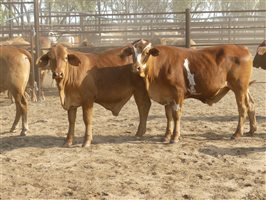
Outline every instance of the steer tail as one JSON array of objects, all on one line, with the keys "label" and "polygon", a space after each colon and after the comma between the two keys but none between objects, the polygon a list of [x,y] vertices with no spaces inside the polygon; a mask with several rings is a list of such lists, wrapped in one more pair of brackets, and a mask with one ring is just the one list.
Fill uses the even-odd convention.
[{"label": "steer tail", "polygon": [[32,70],[32,66],[33,68],[35,67],[33,62],[31,53],[24,49],[20,48],[18,48],[19,51],[25,55],[26,55],[30,63],[30,68],[31,66],[30,73],[28,82],[28,86],[31,90],[31,93],[32,101],[36,102],[37,100],[36,93],[36,89],[34,88],[34,84],[32,84],[36,82],[33,79]]},{"label": "steer tail", "polygon": [[32,66],[32,57],[30,53],[26,50],[24,49],[18,48],[19,51],[28,57],[30,63]]},{"label": "steer tail", "polygon": [[256,83],[256,80],[253,80],[249,82],[249,86],[250,86],[254,83]]}]

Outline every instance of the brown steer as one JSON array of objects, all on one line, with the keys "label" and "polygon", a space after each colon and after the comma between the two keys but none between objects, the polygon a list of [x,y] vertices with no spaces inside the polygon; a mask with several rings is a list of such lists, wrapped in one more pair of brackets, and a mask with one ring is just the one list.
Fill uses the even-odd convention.
[{"label": "brown steer", "polygon": [[264,40],[259,46],[257,50],[256,54],[253,60],[253,66],[257,68],[261,67],[262,69],[266,70],[266,40]]},{"label": "brown steer", "polygon": [[11,93],[14,98],[16,106],[16,113],[14,121],[10,131],[12,132],[15,131],[20,118],[22,116],[22,130],[20,135],[26,135],[28,130],[27,115],[27,101],[25,95],[25,90],[29,79],[30,71],[30,65],[31,57],[30,53],[25,50],[10,46],[0,46],[0,92],[7,90]]},{"label": "brown steer", "polygon": [[[197,50],[165,46],[158,46],[152,47],[149,41],[141,39],[132,43],[132,47],[127,47],[122,51],[122,55],[133,55],[135,65],[136,69],[145,80],[147,89],[150,97],[161,104],[165,105],[165,109],[167,120],[167,125],[165,137],[165,141],[175,142],[178,141],[180,134],[180,124],[183,102],[185,98],[194,98],[210,105],[219,101],[229,90],[233,91],[235,95],[239,113],[239,120],[237,128],[232,138],[240,137],[243,133],[243,124],[248,113],[250,124],[250,134],[254,133],[256,129],[256,124],[254,103],[248,89],[250,76],[252,71],[252,61],[250,53],[246,47],[233,45],[225,45]],[[171,128],[171,121],[174,121],[174,129]]]},{"label": "brown steer", "polygon": [[127,57],[118,57],[119,53],[121,52],[122,48],[111,50],[101,54],[97,54],[83,53],[75,51],[71,51],[59,44],[50,49],[48,53],[39,58],[38,65],[41,67],[50,67],[53,73],[53,77],[56,81],[59,92],[62,107],[68,111],[69,128],[65,146],[70,146],[73,141],[75,123],[77,108],[82,105],[83,113],[83,118],[85,125],[85,135],[83,145],[83,147],[91,144],[92,138],[92,115],[93,103],[95,102],[112,111],[113,115],[118,115],[118,114],[123,106],[130,98],[133,94],[138,107],[140,120],[140,121],[136,135],[141,136],[146,132],[146,122],[151,102],[146,91],[144,82],[137,74],[133,74],[132,71],[131,59]]}]

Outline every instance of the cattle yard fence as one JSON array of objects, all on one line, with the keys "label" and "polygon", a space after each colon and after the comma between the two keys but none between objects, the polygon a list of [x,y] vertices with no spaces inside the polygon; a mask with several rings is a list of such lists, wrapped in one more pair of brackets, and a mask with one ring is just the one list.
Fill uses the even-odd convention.
[{"label": "cattle yard fence", "polygon": [[[193,39],[196,43],[195,47],[211,46],[219,44],[240,44],[247,45],[251,50],[253,54],[260,43],[266,39],[266,10],[243,10],[221,11],[192,11],[188,8],[182,12],[167,12],[145,13],[105,13],[98,9],[96,13],[79,12],[68,10],[64,12],[58,12],[51,9],[54,5],[50,2],[45,8],[36,1],[23,1],[1,2],[0,9],[6,8],[8,15],[0,21],[0,40],[5,40],[17,36],[21,36],[25,38],[29,41],[35,42],[35,47],[36,56],[40,55],[39,37],[44,36],[50,37],[52,32],[54,37],[63,39],[71,36],[74,40],[75,46],[86,39],[90,46],[86,51],[92,50],[99,47],[104,49],[124,45],[138,39],[142,38],[154,41],[162,38],[172,40],[184,38],[185,43],[178,46],[190,47],[189,39]],[[14,16],[14,8],[18,14]]]}]

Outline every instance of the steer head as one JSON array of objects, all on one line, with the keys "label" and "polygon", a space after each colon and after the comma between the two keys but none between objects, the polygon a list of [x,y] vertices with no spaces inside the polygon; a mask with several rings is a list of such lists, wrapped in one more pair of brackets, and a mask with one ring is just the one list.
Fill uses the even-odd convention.
[{"label": "steer head", "polygon": [[138,72],[143,78],[145,75],[145,71],[147,64],[148,58],[149,60],[150,55],[154,56],[158,56],[159,55],[159,51],[155,48],[153,48],[151,44],[148,40],[141,39],[136,41],[135,41],[129,46],[124,48],[121,53],[122,56],[128,56],[132,55],[133,59],[133,68],[134,72]]},{"label": "steer head", "polygon": [[51,69],[53,75],[52,75],[54,80],[55,79],[58,83],[66,77],[67,77],[69,69],[69,65],[75,66],[79,66],[81,62],[79,58],[74,54],[69,53],[67,48],[62,45],[59,44],[54,46],[48,51],[49,52],[38,58],[37,63],[37,65],[41,68],[46,68]]},{"label": "steer head", "polygon": [[261,67],[261,68],[266,70],[266,40],[263,40],[265,41],[261,43],[258,48],[255,56],[253,62],[253,66],[257,68]]}]

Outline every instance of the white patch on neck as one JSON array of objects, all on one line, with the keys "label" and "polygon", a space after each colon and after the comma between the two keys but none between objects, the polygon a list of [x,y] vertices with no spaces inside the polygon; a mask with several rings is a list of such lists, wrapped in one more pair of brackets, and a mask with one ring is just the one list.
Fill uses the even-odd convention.
[{"label": "white patch on neck", "polygon": [[196,84],[194,78],[194,74],[191,73],[189,67],[189,62],[187,58],[186,58],[184,62],[184,68],[186,69],[187,73],[187,78],[189,82],[189,88],[188,90],[191,94],[196,93],[195,86]]}]

